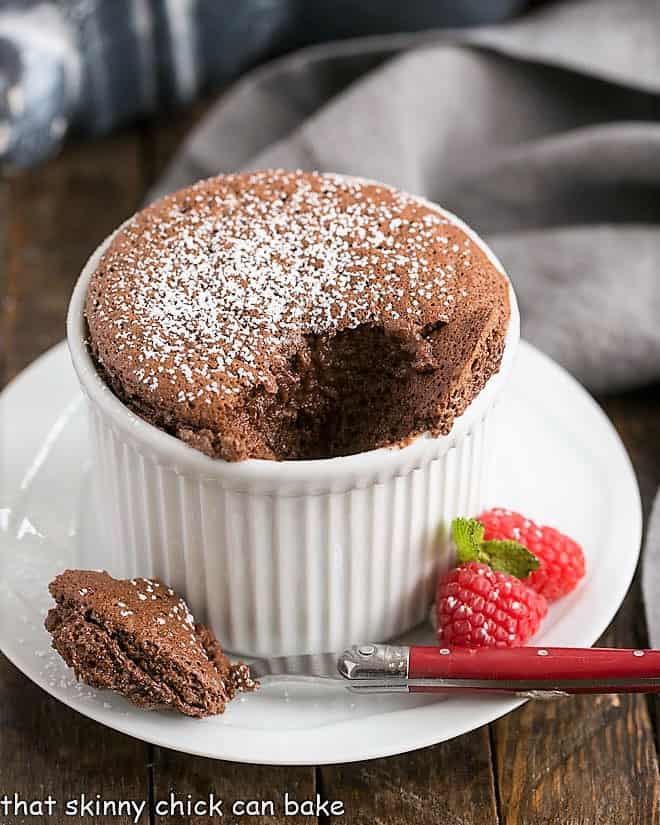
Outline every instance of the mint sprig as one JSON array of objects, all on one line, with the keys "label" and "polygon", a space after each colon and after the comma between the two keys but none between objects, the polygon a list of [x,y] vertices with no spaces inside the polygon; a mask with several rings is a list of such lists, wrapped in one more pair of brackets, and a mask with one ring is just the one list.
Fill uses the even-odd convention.
[{"label": "mint sprig", "polygon": [[457,518],[452,521],[451,531],[453,540],[456,546],[459,564],[473,561],[486,564],[496,571],[510,574],[522,580],[539,567],[539,562],[536,556],[520,543],[512,540],[484,540],[485,529],[482,523],[475,519]]}]

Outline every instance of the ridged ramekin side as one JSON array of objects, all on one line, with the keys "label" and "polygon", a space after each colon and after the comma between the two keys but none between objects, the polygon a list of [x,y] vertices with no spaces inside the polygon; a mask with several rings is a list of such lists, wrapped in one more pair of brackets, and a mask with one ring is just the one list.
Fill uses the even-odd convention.
[{"label": "ridged ramekin side", "polygon": [[99,565],[122,577],[144,575],[160,577],[185,595],[197,619],[209,623],[227,649],[247,655],[274,655],[336,650],[352,642],[389,640],[425,620],[438,572],[448,566],[451,554],[446,531],[453,517],[477,512],[484,503],[494,423],[490,415],[479,421],[460,443],[420,467],[377,483],[358,484],[349,490],[311,495],[266,495],[231,489],[219,480],[182,474],[144,453],[91,404],[92,433],[99,495],[111,551],[100,550]]}]

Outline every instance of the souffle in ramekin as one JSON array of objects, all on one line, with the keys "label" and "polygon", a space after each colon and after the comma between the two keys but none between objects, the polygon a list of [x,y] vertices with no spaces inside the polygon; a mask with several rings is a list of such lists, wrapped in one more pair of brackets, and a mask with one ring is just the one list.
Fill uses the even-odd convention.
[{"label": "souffle in ramekin", "polygon": [[98,508],[109,540],[97,562],[117,576],[160,576],[185,595],[196,617],[210,624],[226,649],[253,656],[336,650],[351,642],[391,639],[425,618],[437,573],[451,561],[446,528],[454,516],[475,514],[483,505],[493,426],[491,410],[510,369],[520,330],[514,294],[499,262],[473,231],[440,207],[382,184],[349,177],[305,172],[264,171],[211,178],[160,200],[130,219],[94,253],[78,281],[69,310],[68,337],[74,364],[89,402]]}]

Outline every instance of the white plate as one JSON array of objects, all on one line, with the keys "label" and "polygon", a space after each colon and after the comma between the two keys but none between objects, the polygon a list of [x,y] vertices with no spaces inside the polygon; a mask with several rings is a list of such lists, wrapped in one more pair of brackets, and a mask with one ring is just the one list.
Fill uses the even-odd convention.
[{"label": "white plate", "polygon": [[[87,484],[89,460],[83,404],[64,344],[60,344],[33,364],[7,388],[0,399],[2,465],[0,477],[0,649],[30,679],[64,703],[107,726],[158,745],[208,757],[263,764],[327,764],[388,756],[446,740],[489,722],[518,706],[521,701],[497,698],[440,698],[422,695],[357,697],[339,686],[288,685],[267,687],[232,703],[223,716],[199,721],[164,712],[139,711],[117,696],[78,684],[51,648],[42,622],[50,603],[46,584],[62,568],[90,564],[95,546],[93,510]],[[637,483],[627,455],[610,422],[584,390],[558,366],[530,346],[523,343],[506,396],[500,406],[500,434],[492,503],[511,506],[569,533],[584,545],[589,573],[579,589],[551,609],[537,641],[556,645],[590,645],[603,633],[623,599],[635,570],[641,539],[641,511]],[[420,629],[416,638],[432,644],[431,631]]]}]

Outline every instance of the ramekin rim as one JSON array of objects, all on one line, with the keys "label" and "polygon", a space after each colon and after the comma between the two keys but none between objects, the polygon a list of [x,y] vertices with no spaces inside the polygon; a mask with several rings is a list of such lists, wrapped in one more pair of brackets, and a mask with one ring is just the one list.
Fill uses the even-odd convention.
[{"label": "ramekin rim", "polygon": [[513,363],[519,339],[519,314],[515,292],[502,264],[490,248],[473,229],[448,210],[421,197],[417,198],[440,212],[461,228],[486,255],[506,279],[509,289],[510,316],[506,334],[504,351],[500,366],[462,414],[456,418],[449,434],[439,436],[423,433],[404,446],[393,445],[350,455],[319,459],[293,460],[275,460],[250,458],[236,463],[207,456],[176,437],[147,422],[129,409],[110,389],[99,374],[88,349],[84,311],[88,283],[103,253],[123,224],[107,237],[89,257],[74,287],[67,315],[67,342],[74,367],[85,394],[123,432],[169,463],[209,477],[221,477],[227,481],[292,484],[322,482],[326,484],[357,472],[362,476],[387,470],[389,475],[402,467],[413,467],[449,450],[472,424],[479,421],[496,400]]}]

